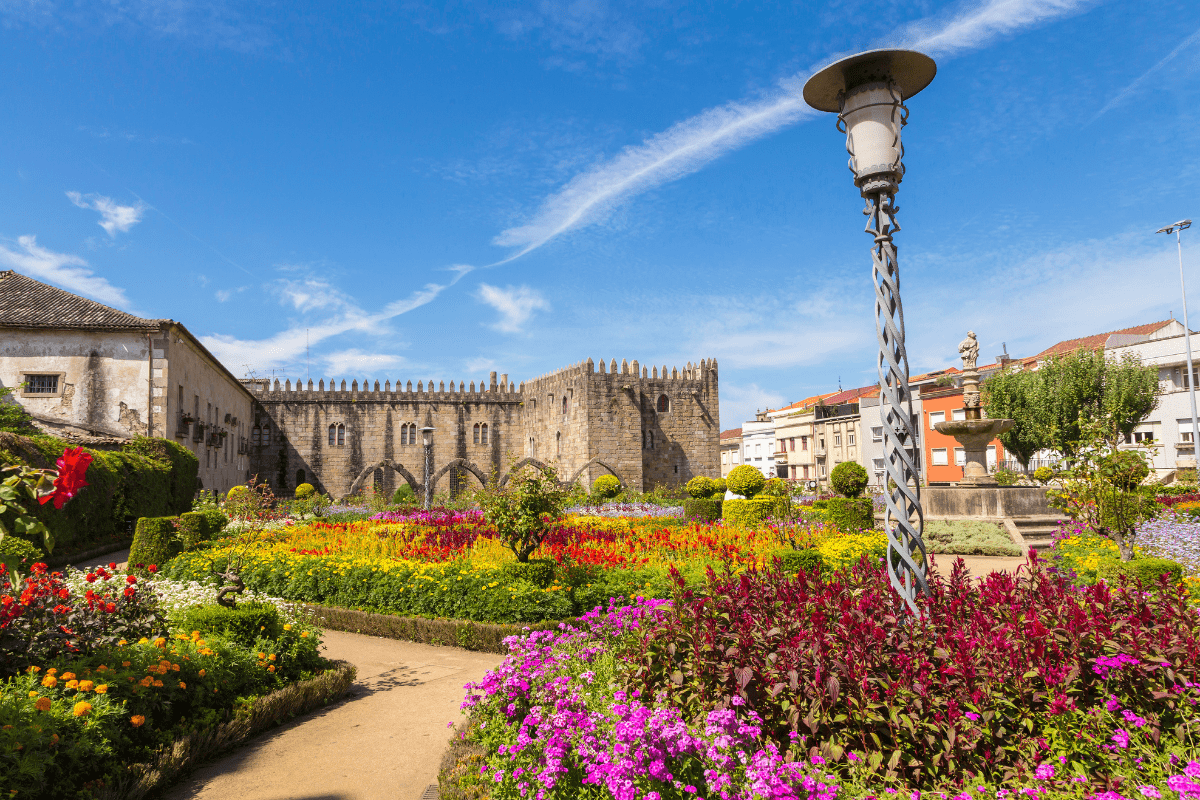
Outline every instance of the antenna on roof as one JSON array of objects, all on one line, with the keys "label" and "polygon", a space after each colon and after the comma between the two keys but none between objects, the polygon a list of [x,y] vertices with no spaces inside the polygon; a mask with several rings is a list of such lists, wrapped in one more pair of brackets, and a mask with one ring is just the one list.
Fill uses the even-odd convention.
[{"label": "antenna on roof", "polygon": [[838,380],[839,382],[839,393],[843,391],[842,387],[842,383],[840,375],[839,376]]}]

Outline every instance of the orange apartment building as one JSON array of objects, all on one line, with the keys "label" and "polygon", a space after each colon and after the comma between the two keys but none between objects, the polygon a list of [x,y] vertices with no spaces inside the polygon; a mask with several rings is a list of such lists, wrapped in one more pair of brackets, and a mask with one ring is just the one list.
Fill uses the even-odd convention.
[{"label": "orange apartment building", "polygon": [[[966,453],[954,438],[938,432],[933,426],[938,422],[965,418],[962,387],[921,387],[923,442],[927,485],[945,485],[962,480]],[[989,471],[993,471],[1004,459],[1004,447],[997,438],[988,445],[987,460]]]}]

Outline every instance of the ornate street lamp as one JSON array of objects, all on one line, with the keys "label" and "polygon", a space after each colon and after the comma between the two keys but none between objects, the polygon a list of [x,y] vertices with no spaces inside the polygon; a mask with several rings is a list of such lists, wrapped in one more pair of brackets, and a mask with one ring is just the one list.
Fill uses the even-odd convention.
[{"label": "ornate street lamp", "polygon": [[432,446],[433,442],[432,435],[435,428],[427,424],[426,426],[420,429],[423,439],[425,462],[424,493],[425,494],[424,503],[426,509],[430,509],[432,506],[431,480],[432,476]]},{"label": "ornate street lamp", "polygon": [[866,201],[867,231],[873,238],[873,281],[876,295],[875,314],[879,349],[878,362],[886,471],[892,488],[886,494],[885,528],[888,542],[887,561],[890,581],[915,616],[919,614],[915,602],[918,592],[928,595],[926,550],[922,538],[923,521],[917,464],[909,447],[916,449],[917,435],[912,410],[897,257],[892,235],[899,230],[894,196],[904,175],[901,133],[909,112],[903,101],[925,88],[936,75],[936,63],[925,54],[904,50],[875,50],[851,56],[824,68],[809,79],[802,90],[805,101],[818,110],[838,113],[838,130],[845,132],[854,182]]},{"label": "ornate street lamp", "polygon": [[1187,374],[1186,384],[1189,390],[1192,425],[1192,444],[1194,465],[1200,468],[1200,421],[1198,421],[1195,383],[1195,374],[1190,343],[1191,332],[1188,322],[1188,317],[1181,245],[1181,231],[1191,227],[1192,220],[1186,219],[1160,229],[1156,233],[1176,234],[1177,240],[1177,248],[1181,286],[1182,301]]}]

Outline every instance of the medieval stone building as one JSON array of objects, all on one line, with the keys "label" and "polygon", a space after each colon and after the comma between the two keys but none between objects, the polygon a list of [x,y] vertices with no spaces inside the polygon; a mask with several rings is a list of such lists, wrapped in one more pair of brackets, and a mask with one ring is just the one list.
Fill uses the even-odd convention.
[{"label": "medieval stone building", "polygon": [[516,386],[493,372],[487,385],[405,383],[335,383],[246,380],[257,402],[250,435],[251,469],[281,494],[290,494],[299,483],[311,483],[320,491],[339,497],[369,486],[390,493],[405,480],[421,495],[426,472],[421,428],[432,427],[432,491],[455,491],[495,476],[499,481],[528,458],[538,465],[554,465],[563,480],[577,479],[589,486],[598,475],[612,472],[628,487],[644,491],[658,485],[678,485],[697,475],[719,477],[718,367],[714,359],[673,369],[639,366],[638,361],[595,365],[591,359]]}]

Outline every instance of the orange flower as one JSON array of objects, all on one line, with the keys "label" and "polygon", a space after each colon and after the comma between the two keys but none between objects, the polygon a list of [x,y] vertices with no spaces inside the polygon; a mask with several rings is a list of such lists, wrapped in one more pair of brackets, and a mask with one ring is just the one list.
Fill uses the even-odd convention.
[{"label": "orange flower", "polygon": [[52,701],[47,697],[39,697],[35,704],[36,711],[49,711],[52,705]]},{"label": "orange flower", "polygon": [[59,742],[59,738],[58,734],[52,734],[51,740],[51,746],[55,746]]},{"label": "orange flower", "polygon": [[179,684],[179,688],[182,689],[186,689],[186,682],[180,681]]},{"label": "orange flower", "polygon": [[108,690],[107,684],[102,684],[95,687],[95,692],[101,694],[106,694]]},{"label": "orange flower", "polygon": [[41,668],[37,666],[30,666],[27,670],[27,672],[32,673],[37,673]]},{"label": "orange flower", "polygon": [[48,675],[54,675],[58,672],[57,668],[50,668],[46,671]]},{"label": "orange flower", "polygon": [[69,680],[66,685],[66,689],[77,689],[80,683],[76,680]]},{"label": "orange flower", "polygon": [[71,672],[64,672],[60,677],[64,680],[69,681],[76,678],[75,674]]},{"label": "orange flower", "polygon": [[47,674],[42,680],[41,683],[44,686],[48,688],[52,688],[56,686],[57,682],[57,678],[52,675]]},{"label": "orange flower", "polygon": [[154,641],[154,646],[161,648],[165,646],[167,640],[163,637],[157,637]]},{"label": "orange flower", "polygon": [[155,680],[152,685],[156,688],[162,688],[164,683],[160,680]]},{"label": "orange flower", "polygon": [[199,677],[203,677],[207,674],[205,669],[200,669],[198,675],[199,673]]},{"label": "orange flower", "polygon": [[97,667],[97,671],[102,673],[107,671],[108,667],[102,664]]},{"label": "orange flower", "polygon": [[275,665],[272,665],[267,668],[269,672],[274,673],[276,669]]},{"label": "orange flower", "polygon": [[93,706],[89,703],[85,701],[77,702],[73,709],[73,715],[77,717],[83,716],[87,714],[92,710]]},{"label": "orange flower", "polygon": [[276,659],[276,654],[273,653],[268,656],[268,660],[273,661],[277,660]]},{"label": "orange flower", "polygon": [[141,727],[145,721],[145,717],[142,715],[133,715],[131,718],[131,724],[135,727]]},{"label": "orange flower", "polygon": [[180,665],[176,663],[171,665],[171,669],[172,669],[177,672],[180,670]]},{"label": "orange flower", "polygon": [[91,691],[94,687],[93,681],[89,680],[84,680],[79,682],[78,687],[80,691]]},{"label": "orange flower", "polygon": [[122,666],[127,668],[127,667],[131,666],[131,662],[129,661],[122,661]]}]

